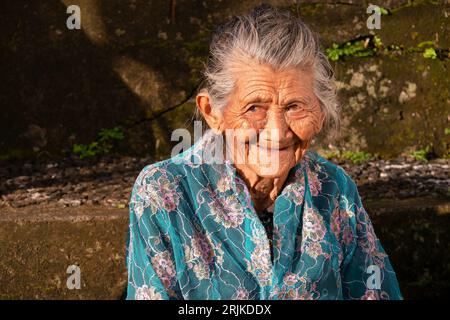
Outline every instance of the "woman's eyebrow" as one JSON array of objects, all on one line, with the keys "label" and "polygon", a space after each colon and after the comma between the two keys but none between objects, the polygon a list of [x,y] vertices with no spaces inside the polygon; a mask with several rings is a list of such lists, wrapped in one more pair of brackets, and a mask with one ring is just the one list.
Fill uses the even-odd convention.
[{"label": "woman's eyebrow", "polygon": [[243,100],[243,101],[245,104],[254,103],[265,103],[273,101],[271,100],[273,99],[269,96],[259,95],[250,96],[252,95],[247,95]]},{"label": "woman's eyebrow", "polygon": [[288,100],[281,105],[286,106],[287,106],[295,102],[297,102],[306,103],[306,104],[311,102],[311,99],[309,97],[305,96],[302,96],[298,97],[292,98]]}]

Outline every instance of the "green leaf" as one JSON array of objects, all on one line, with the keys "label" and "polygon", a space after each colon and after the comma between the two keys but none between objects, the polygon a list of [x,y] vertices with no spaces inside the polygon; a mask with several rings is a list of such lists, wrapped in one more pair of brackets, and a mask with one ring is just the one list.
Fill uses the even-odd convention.
[{"label": "green leaf", "polygon": [[434,48],[429,48],[425,49],[425,50],[423,54],[424,57],[430,59],[436,59],[437,57],[437,56],[436,52]]}]

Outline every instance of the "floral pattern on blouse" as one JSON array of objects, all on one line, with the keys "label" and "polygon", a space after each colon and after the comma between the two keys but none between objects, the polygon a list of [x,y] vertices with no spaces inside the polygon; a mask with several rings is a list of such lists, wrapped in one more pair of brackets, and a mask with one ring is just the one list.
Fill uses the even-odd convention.
[{"label": "floral pattern on blouse", "polygon": [[[374,231],[369,217],[361,202],[356,185],[343,169],[309,150],[295,167],[291,169],[285,186],[275,201],[272,220],[260,219],[253,206],[250,194],[244,182],[228,159],[224,164],[198,162],[205,149],[214,148],[214,133],[209,131],[187,151],[170,159],[147,166],[140,173],[133,188],[130,201],[130,219],[127,243],[127,258],[128,278],[127,299],[265,299],[403,299],[390,261]],[[378,270],[379,281],[373,282],[374,269]],[[267,220],[273,225],[267,230]]]}]

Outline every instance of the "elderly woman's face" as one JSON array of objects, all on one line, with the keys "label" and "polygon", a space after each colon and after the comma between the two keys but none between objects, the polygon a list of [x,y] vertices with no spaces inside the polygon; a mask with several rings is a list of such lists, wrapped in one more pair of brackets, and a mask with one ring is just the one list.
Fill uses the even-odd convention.
[{"label": "elderly woman's face", "polygon": [[[234,71],[237,81],[235,89],[230,98],[229,103],[223,113],[221,129],[254,129],[255,134],[257,143],[253,144],[259,156],[256,163],[249,163],[243,167],[253,171],[260,176],[271,177],[279,177],[285,175],[300,160],[314,135],[321,130],[324,118],[319,102],[313,91],[314,80],[312,71],[307,71],[294,68],[278,71],[266,65],[254,64],[248,64],[239,68]],[[266,165],[269,158],[276,162],[275,166],[272,162],[269,171],[265,170],[266,166],[262,164],[260,160]],[[242,149],[246,157],[252,149],[252,145]]]}]

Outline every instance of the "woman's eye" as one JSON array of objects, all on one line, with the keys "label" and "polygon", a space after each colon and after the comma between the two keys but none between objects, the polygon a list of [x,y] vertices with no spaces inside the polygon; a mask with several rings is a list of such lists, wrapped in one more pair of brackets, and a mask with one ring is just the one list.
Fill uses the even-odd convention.
[{"label": "woman's eye", "polygon": [[249,112],[254,112],[258,110],[259,106],[255,105],[250,106],[247,110]]},{"label": "woman's eye", "polygon": [[260,120],[266,117],[266,114],[267,110],[264,106],[258,105],[252,105],[248,107],[245,113],[246,113],[246,116],[250,119],[256,120]]},{"label": "woman's eye", "polygon": [[297,110],[301,110],[302,108],[302,106],[298,104],[293,104],[288,106],[288,110],[297,111]]}]

